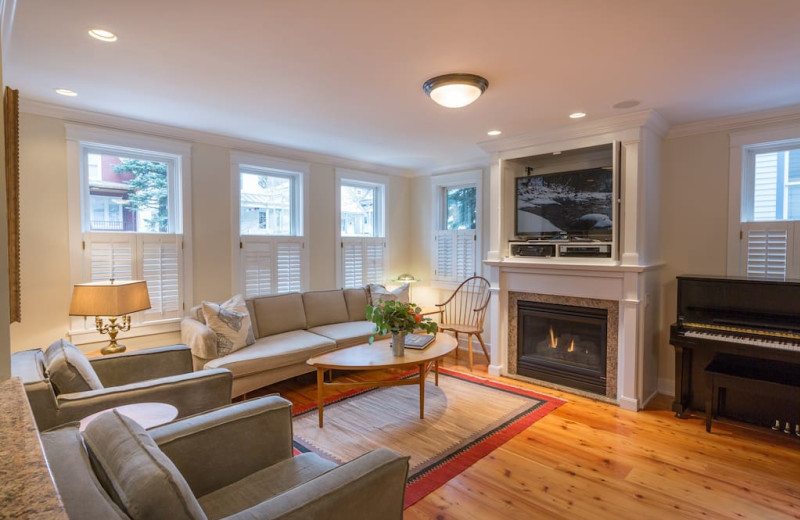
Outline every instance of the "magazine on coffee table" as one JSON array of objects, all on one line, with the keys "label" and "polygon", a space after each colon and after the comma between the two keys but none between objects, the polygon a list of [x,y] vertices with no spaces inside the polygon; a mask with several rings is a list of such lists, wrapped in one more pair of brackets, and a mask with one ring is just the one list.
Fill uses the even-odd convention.
[{"label": "magazine on coffee table", "polygon": [[429,345],[435,338],[435,335],[423,334],[417,334],[411,333],[406,335],[405,342],[405,348],[418,349],[423,349]]}]

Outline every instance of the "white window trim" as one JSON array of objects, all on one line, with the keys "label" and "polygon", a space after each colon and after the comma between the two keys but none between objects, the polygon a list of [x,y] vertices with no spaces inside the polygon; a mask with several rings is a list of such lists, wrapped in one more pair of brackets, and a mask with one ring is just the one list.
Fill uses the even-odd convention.
[{"label": "white window trim", "polygon": [[241,261],[240,232],[240,168],[249,166],[258,169],[269,170],[282,175],[299,176],[298,184],[299,192],[293,217],[298,219],[295,226],[295,234],[286,236],[282,235],[274,237],[281,238],[293,237],[298,238],[304,238],[305,258],[301,274],[302,280],[302,290],[307,290],[309,285],[309,251],[307,222],[310,222],[308,198],[309,190],[310,164],[240,151],[230,151],[231,175],[231,294],[239,293],[243,290],[242,283],[242,276],[240,271]]},{"label": "white window trim", "polygon": [[[183,304],[194,301],[191,283],[193,262],[191,238],[192,234],[191,181],[191,144],[182,141],[113,129],[66,123],[65,127],[67,155],[68,223],[70,270],[70,278],[72,286],[83,281],[82,246],[83,229],[82,192],[85,180],[81,174],[82,144],[94,147],[120,147],[137,151],[162,153],[179,157],[180,187],[174,195],[176,199],[174,203],[182,208],[181,217],[174,232],[183,235]],[[99,333],[94,327],[94,321],[88,318],[71,317],[69,335],[74,344],[81,344],[108,341],[108,335]],[[172,332],[180,330],[180,318],[131,325],[131,331],[124,333],[127,338]]]},{"label": "white window trim", "polygon": [[[476,274],[481,275],[483,266],[482,257],[483,252],[481,227],[482,223],[482,210],[483,170],[477,169],[453,173],[431,176],[431,186],[432,198],[431,207],[434,212],[432,222],[432,240],[435,240],[442,223],[442,219],[445,213],[441,192],[446,187],[453,187],[471,185],[476,186],[476,219],[475,270]],[[434,243],[431,248],[430,271],[431,286],[435,288],[454,289],[459,285],[460,281],[450,281],[438,280],[436,274],[436,266],[437,244]]]},{"label": "white window trim", "polygon": [[730,147],[729,154],[729,192],[728,215],[728,235],[726,273],[731,276],[740,276],[743,272],[740,233],[744,205],[747,201],[748,194],[742,191],[745,185],[747,173],[744,168],[745,163],[748,159],[748,155],[757,150],[770,148],[783,142],[789,144],[800,143],[800,124],[795,123],[763,129],[734,132],[729,134]]},{"label": "white window trim", "polygon": [[[388,195],[389,178],[383,175],[341,168],[335,168],[335,186],[334,190],[335,200],[334,215],[336,278],[338,287],[344,287],[341,224],[341,193],[342,181],[351,181],[381,188],[381,201],[376,201],[375,214],[375,226],[379,231],[375,238],[382,237],[385,243],[383,273],[388,272],[389,245],[388,226],[385,218],[390,214],[390,201]],[[360,237],[347,237],[351,239]]]}]

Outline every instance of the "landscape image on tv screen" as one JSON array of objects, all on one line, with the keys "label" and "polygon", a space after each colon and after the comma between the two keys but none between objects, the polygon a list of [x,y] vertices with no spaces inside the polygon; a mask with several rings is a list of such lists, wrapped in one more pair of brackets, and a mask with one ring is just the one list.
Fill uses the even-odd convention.
[{"label": "landscape image on tv screen", "polygon": [[600,239],[611,239],[613,227],[613,171],[609,168],[595,168],[584,170],[520,177],[516,178],[516,235],[521,236],[552,236],[565,234],[571,237],[580,237]]}]

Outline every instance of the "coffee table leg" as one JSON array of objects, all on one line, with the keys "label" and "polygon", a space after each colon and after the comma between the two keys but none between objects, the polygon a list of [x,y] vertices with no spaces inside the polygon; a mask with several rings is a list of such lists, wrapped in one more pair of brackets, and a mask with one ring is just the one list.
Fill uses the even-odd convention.
[{"label": "coffee table leg", "polygon": [[439,359],[435,360],[435,385],[438,386],[439,372]]},{"label": "coffee table leg", "polygon": [[420,394],[420,419],[424,419],[424,392],[426,375],[425,366],[424,364],[420,364],[418,368],[419,370]]},{"label": "coffee table leg", "polygon": [[322,428],[323,426],[323,396],[324,374],[325,370],[322,368],[317,368],[317,399],[318,411],[319,427]]}]

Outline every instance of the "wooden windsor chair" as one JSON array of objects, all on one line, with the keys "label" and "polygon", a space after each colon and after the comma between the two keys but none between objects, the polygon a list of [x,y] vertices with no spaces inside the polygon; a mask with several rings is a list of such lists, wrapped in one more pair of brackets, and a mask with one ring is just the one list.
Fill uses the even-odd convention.
[{"label": "wooden windsor chair", "polygon": [[[458,342],[459,334],[468,334],[468,357],[470,372],[473,366],[472,336],[477,337],[488,363],[491,359],[482,337],[484,320],[489,300],[491,295],[489,291],[490,283],[487,279],[480,276],[473,276],[463,281],[445,302],[437,304],[441,317],[438,327],[440,331],[449,331],[453,332]],[[458,358],[458,349],[456,349],[456,358]]]}]

